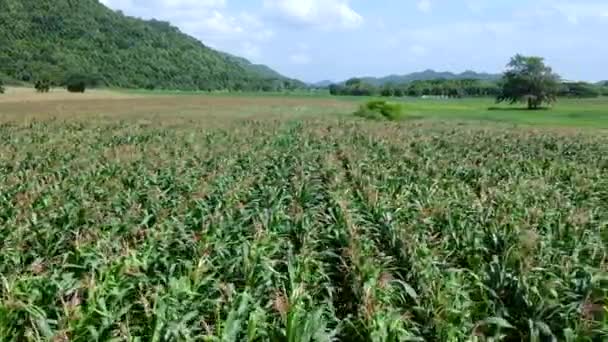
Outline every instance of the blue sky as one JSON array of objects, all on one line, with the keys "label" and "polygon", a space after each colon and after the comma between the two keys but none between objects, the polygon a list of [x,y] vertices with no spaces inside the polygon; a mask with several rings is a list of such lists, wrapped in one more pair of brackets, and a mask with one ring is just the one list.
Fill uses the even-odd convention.
[{"label": "blue sky", "polygon": [[308,81],[341,80],[354,76],[382,76],[390,74],[402,74],[429,69],[459,72],[469,70],[492,72],[501,72],[509,58],[516,53],[544,56],[552,67],[566,79],[594,81],[608,79],[608,0],[331,0],[100,0],[108,6],[133,16],[166,20],[213,48],[248,58],[254,62],[266,64],[286,75]]}]

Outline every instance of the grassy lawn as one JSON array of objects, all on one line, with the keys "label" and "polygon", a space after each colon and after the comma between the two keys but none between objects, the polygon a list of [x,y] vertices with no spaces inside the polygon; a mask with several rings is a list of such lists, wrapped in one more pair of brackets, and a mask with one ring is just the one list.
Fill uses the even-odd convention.
[{"label": "grassy lawn", "polygon": [[496,105],[492,99],[433,100],[414,99],[402,101],[410,115],[428,118],[491,121],[519,124],[534,125],[567,126],[602,128],[608,128],[608,98],[598,98],[596,99],[561,99],[549,109],[545,110],[531,111],[524,108],[520,105]]}]

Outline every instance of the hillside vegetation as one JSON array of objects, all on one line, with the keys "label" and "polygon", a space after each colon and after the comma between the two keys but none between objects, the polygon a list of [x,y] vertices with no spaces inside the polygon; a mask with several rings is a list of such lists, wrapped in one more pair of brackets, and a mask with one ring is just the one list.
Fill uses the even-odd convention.
[{"label": "hillside vegetation", "polygon": [[289,80],[265,66],[253,65],[247,60],[216,51],[165,22],[154,20],[146,21],[126,16],[107,8],[95,0],[0,0],[0,77],[32,83],[41,78],[47,78],[55,84],[61,84],[67,75],[75,72],[88,74],[101,83],[118,87],[214,90],[218,89],[241,90],[270,90],[295,87],[302,84],[296,81]]},{"label": "hillside vegetation", "polygon": [[499,74],[479,73],[472,71],[466,71],[461,73],[445,72],[440,72],[429,69],[421,72],[416,72],[403,75],[391,75],[379,78],[373,77],[364,77],[361,79],[365,82],[378,87],[390,84],[400,84],[418,81],[429,81],[442,79],[445,80],[469,80],[492,81],[496,81],[500,79],[501,75]]}]

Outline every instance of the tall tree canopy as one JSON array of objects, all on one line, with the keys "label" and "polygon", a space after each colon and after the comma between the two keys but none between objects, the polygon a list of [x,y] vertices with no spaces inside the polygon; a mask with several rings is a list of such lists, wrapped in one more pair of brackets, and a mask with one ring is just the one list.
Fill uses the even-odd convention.
[{"label": "tall tree canopy", "polygon": [[518,102],[523,102],[527,103],[529,109],[537,109],[541,107],[543,103],[551,103],[556,101],[558,93],[560,89],[560,78],[550,67],[546,65],[543,58],[539,57],[531,57],[518,54],[512,58],[503,77],[501,84],[501,91],[497,98],[497,102],[508,102],[512,104]]}]

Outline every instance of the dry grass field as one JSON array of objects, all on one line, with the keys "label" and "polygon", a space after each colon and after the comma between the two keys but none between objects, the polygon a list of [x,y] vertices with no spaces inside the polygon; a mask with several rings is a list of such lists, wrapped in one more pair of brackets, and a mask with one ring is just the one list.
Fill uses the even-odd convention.
[{"label": "dry grass field", "polygon": [[[608,336],[608,136],[596,130],[515,126],[511,123],[434,119],[399,122],[372,122],[349,116],[358,103],[333,99],[261,96],[146,95],[99,91],[78,95],[56,92],[42,95],[14,89],[0,98],[0,341],[290,341],[297,342],[328,341],[605,341]],[[431,109],[431,103],[413,104],[421,112]]]},{"label": "dry grass field", "polygon": [[229,120],[243,118],[256,118],[288,114],[292,117],[344,113],[354,110],[356,104],[325,98],[312,98],[308,99],[281,97],[214,96],[194,94],[151,94],[146,95],[107,90],[93,90],[79,95],[56,89],[46,94],[39,94],[29,88],[9,88],[6,94],[0,97],[0,121],[22,120],[75,119],[87,120],[114,117],[126,118],[143,117],[150,119],[159,116],[167,116],[173,118],[188,117],[201,119],[214,117]]}]

